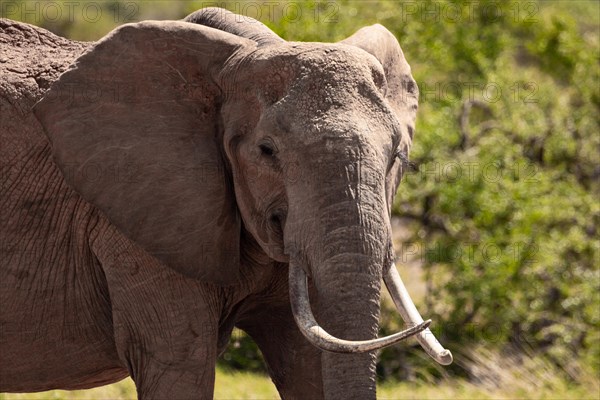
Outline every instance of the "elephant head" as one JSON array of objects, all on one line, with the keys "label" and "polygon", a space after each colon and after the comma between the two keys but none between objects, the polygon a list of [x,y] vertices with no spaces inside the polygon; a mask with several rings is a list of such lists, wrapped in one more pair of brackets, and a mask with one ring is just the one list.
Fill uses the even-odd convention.
[{"label": "elephant head", "polygon": [[[183,21],[149,21],[121,26],[93,46],[56,82],[34,110],[51,141],[54,157],[69,184],[130,238],[163,263],[185,275],[217,284],[235,285],[244,263],[241,238],[246,231],[270,259],[289,264],[290,302],[299,329],[315,345],[327,351],[322,356],[325,393],[333,397],[368,397],[374,393],[374,350],[415,334],[428,353],[444,365],[451,361],[451,354],[439,345],[416,310],[394,267],[389,213],[412,141],[419,92],[395,36],[379,25],[364,28],[339,44],[285,42],[259,22],[246,18],[240,19],[225,10],[210,8],[192,14]],[[386,338],[377,339],[380,287],[382,277],[410,329]],[[313,296],[308,303],[308,279]]]}]

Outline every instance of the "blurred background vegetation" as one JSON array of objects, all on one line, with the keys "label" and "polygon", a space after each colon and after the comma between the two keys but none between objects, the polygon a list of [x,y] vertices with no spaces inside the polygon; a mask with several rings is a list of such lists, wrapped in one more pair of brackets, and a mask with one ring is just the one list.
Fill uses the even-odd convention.
[{"label": "blurred background vegetation", "polygon": [[[305,1],[236,1],[3,1],[0,5],[0,16],[40,25],[59,35],[78,40],[97,40],[119,24],[148,19],[179,19],[203,6],[219,6],[260,20],[289,41],[338,41],[368,24],[381,23],[397,36],[422,93],[411,159],[415,166],[403,179],[394,207],[398,265],[423,314],[432,318],[443,343],[455,353],[456,364],[448,368],[436,367],[413,342],[384,350],[379,356],[378,375],[382,381],[434,382],[449,381],[508,391],[507,397],[553,396],[600,397],[598,378],[600,371],[600,213],[599,192],[600,162],[600,3],[596,1]],[[264,372],[261,356],[253,342],[241,332],[237,332],[220,362],[222,369]],[[390,333],[403,325],[388,299],[384,300],[381,335]],[[439,398],[460,396],[462,389],[426,396]],[[478,392],[467,392],[474,397],[486,397]]]}]

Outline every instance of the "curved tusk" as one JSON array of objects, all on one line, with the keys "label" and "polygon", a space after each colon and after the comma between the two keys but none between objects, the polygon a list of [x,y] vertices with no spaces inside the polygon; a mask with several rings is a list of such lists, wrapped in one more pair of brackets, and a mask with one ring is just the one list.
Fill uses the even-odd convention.
[{"label": "curved tusk", "polygon": [[305,272],[300,266],[296,265],[294,261],[290,261],[289,268],[289,285],[291,306],[294,318],[302,334],[315,346],[323,350],[338,353],[361,353],[380,349],[396,343],[420,332],[424,330],[430,325],[431,321],[422,321],[414,326],[401,332],[381,338],[371,340],[357,341],[352,341],[340,339],[331,335],[318,325],[311,310],[308,295],[307,277]]},{"label": "curved tusk", "polygon": [[[423,319],[417,309],[400,277],[395,265],[396,264],[392,264],[387,274],[384,275],[384,282],[395,304],[403,319],[409,326],[421,323]],[[426,329],[416,335],[417,340],[426,352],[428,354],[441,365],[448,365],[452,363],[453,359],[451,352],[443,348],[430,329]]]}]

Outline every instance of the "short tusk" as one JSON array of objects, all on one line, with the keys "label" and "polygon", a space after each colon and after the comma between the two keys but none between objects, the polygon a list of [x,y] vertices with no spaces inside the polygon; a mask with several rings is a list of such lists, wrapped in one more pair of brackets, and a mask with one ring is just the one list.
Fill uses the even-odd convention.
[{"label": "short tusk", "polygon": [[424,330],[430,325],[431,321],[423,321],[410,328],[398,333],[381,338],[371,340],[357,341],[352,341],[340,339],[331,335],[318,325],[311,310],[308,295],[307,277],[305,272],[300,266],[296,265],[294,261],[290,261],[289,270],[289,282],[290,298],[293,315],[298,326],[303,335],[315,346],[323,350],[338,353],[361,353],[380,349],[396,343],[420,332]]},{"label": "short tusk", "polygon": [[[406,324],[410,325],[417,325],[424,321],[417,309],[400,277],[395,265],[393,263],[387,274],[384,275],[384,282],[397,308]],[[453,359],[451,352],[443,347],[428,328],[416,335],[417,340],[426,352],[428,354],[441,365],[448,365],[452,363]]]}]

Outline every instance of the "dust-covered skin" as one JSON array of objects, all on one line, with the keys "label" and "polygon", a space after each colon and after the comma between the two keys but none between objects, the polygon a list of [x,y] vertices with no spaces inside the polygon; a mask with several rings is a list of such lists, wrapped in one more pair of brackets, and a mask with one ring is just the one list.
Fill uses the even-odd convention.
[{"label": "dust-covered skin", "polygon": [[361,340],[377,337],[381,277],[392,261],[390,208],[403,168],[397,153],[407,154],[411,143],[417,104],[417,89],[396,39],[382,26],[367,27],[337,44],[286,42],[261,24],[218,9],[203,9],[182,21],[149,21],[121,26],[97,43],[74,43],[33,26],[0,20],[1,183],[0,338],[0,390],[27,392],[61,388],[90,388],[132,375],[140,398],[210,398],[213,394],[215,358],[224,350],[234,325],[248,332],[261,348],[273,380],[283,398],[375,398],[375,354],[338,354],[319,351],[298,331],[289,305],[288,262],[293,258],[310,276],[310,298],[318,322],[329,332],[344,339]]}]

